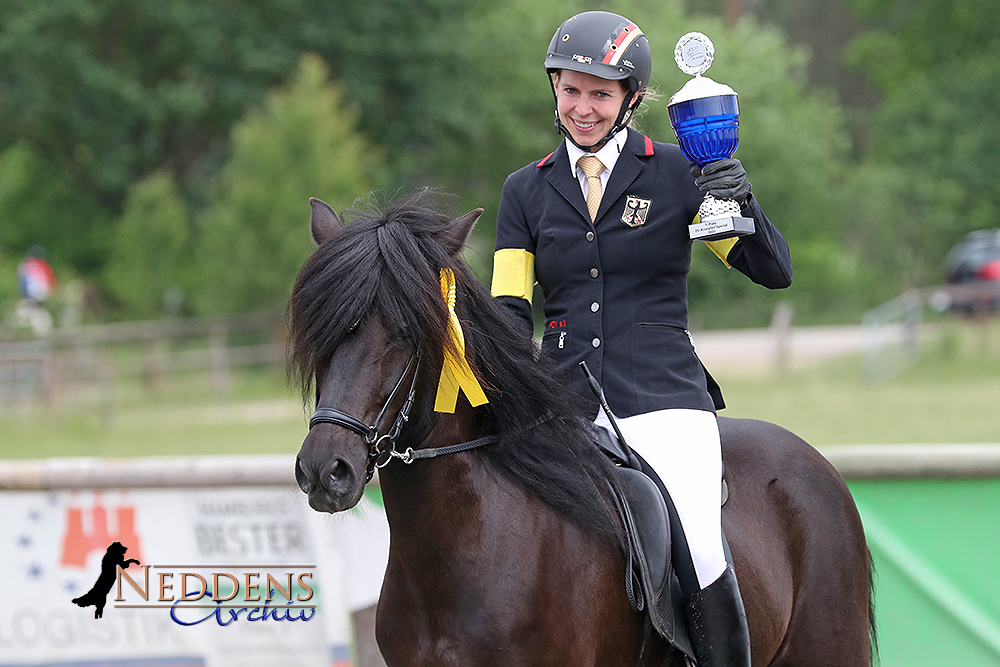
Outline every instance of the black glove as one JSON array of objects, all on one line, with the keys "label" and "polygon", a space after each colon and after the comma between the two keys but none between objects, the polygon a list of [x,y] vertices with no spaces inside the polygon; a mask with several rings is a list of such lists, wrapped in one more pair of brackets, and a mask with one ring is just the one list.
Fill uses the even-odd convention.
[{"label": "black glove", "polygon": [[719,199],[725,199],[734,200],[742,206],[746,203],[752,186],[747,179],[747,174],[740,161],[734,158],[717,160],[702,167],[694,165],[690,171],[695,178],[695,184],[703,191]]}]

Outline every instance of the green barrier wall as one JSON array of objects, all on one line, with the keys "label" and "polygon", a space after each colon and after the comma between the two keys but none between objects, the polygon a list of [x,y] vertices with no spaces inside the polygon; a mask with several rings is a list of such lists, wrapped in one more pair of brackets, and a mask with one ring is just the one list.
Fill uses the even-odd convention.
[{"label": "green barrier wall", "polygon": [[1000,490],[1000,478],[921,479],[847,479],[862,516],[869,545],[876,564],[876,611],[881,659],[883,667],[975,667],[1000,665]]}]

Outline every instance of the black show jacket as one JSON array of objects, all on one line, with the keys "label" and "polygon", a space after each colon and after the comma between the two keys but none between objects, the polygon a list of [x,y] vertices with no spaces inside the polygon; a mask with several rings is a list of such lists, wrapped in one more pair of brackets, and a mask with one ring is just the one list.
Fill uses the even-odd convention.
[{"label": "black show jacket", "polygon": [[[719,390],[696,355],[687,326],[687,282],[692,246],[688,230],[704,197],[690,173],[690,164],[676,145],[654,142],[631,129],[605,189],[595,224],[591,222],[579,182],[571,170],[564,141],[545,159],[528,165],[507,177],[498,211],[496,249],[522,249],[534,255],[534,275],[543,292],[545,321],[541,350],[569,369],[574,391],[588,399],[593,397],[577,364],[583,359],[601,384],[614,414],[624,417],[670,408],[686,408],[713,411],[724,406]],[[787,243],[752,197],[742,213],[755,219],[756,233],[741,238],[728,253],[725,261],[758,283],[773,289],[790,285],[792,272]],[[622,222],[628,197],[650,201],[645,223],[633,227]],[[530,303],[522,298],[498,295],[528,326],[532,326]]]}]

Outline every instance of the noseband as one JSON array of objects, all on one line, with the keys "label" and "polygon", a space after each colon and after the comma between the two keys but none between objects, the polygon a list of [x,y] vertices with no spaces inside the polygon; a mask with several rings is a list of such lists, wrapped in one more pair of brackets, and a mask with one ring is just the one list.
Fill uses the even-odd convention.
[{"label": "noseband", "polygon": [[[374,421],[370,426],[348,413],[332,408],[317,408],[310,419],[309,426],[310,430],[319,423],[327,423],[347,428],[364,438],[369,447],[366,468],[366,483],[371,480],[376,467],[380,468],[386,465],[392,457],[402,458],[405,462],[412,462],[412,457],[407,458],[407,453],[396,452],[396,441],[399,436],[403,424],[409,420],[409,414],[413,405],[420,358],[418,347],[416,345],[396,384]],[[412,366],[413,372],[411,383],[405,399],[388,431],[379,435],[379,427],[390,405],[397,395]]]}]

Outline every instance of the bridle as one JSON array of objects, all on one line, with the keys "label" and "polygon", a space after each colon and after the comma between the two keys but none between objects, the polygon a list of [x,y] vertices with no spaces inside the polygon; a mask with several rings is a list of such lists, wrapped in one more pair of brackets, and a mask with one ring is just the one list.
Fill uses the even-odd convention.
[{"label": "bridle", "polygon": [[[326,423],[344,427],[364,438],[369,447],[366,463],[366,484],[372,479],[375,469],[385,467],[394,457],[409,465],[416,460],[465,451],[482,446],[497,443],[498,435],[487,435],[474,440],[435,448],[424,448],[416,450],[410,447],[400,453],[395,446],[402,427],[409,419],[415,397],[420,360],[419,349],[416,345],[396,384],[376,418],[370,426],[349,414],[335,408],[317,408],[309,420],[310,431],[316,424]],[[413,376],[406,396],[389,430],[383,434],[379,434],[378,428],[412,367]],[[552,418],[550,413],[528,425],[525,430],[532,428]]]},{"label": "bridle", "polygon": [[[393,389],[372,425],[367,425],[349,414],[335,408],[317,408],[310,419],[309,426],[310,430],[319,423],[327,423],[347,428],[364,438],[369,447],[366,463],[366,485],[373,477],[375,469],[384,467],[395,457],[404,463],[411,464],[416,460],[465,451],[498,442],[498,435],[488,435],[469,441],[433,448],[414,449],[408,446],[404,452],[397,451],[396,443],[404,423],[408,422],[415,396],[420,360],[419,348],[416,344],[410,357]],[[378,429],[387,411],[400,389],[412,366],[413,374],[408,392],[389,430],[380,436]],[[552,412],[547,412],[523,427],[520,431],[528,431],[554,418]]]},{"label": "bridle", "polygon": [[[392,391],[372,424],[368,425],[350,414],[334,408],[317,408],[310,419],[309,426],[310,430],[319,423],[326,423],[344,427],[363,437],[369,447],[366,465],[366,483],[372,479],[375,468],[384,467],[394,456],[410,464],[414,457],[412,447],[401,453],[396,450],[396,441],[400,434],[403,424],[407,422],[413,405],[420,360],[419,348],[415,345],[409,359]],[[412,378],[408,392],[389,430],[383,434],[379,434],[379,427],[396,396],[412,366],[413,371]]]}]

